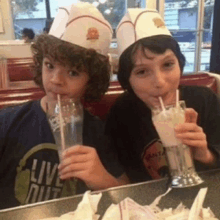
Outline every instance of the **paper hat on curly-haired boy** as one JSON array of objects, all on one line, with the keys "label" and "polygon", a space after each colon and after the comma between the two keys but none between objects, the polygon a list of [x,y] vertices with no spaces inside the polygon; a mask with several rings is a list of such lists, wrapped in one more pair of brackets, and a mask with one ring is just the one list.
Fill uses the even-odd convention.
[{"label": "paper hat on curly-haired boy", "polygon": [[117,41],[118,45],[118,53],[120,56],[122,52],[132,44],[140,39],[156,35],[171,35],[159,13],[155,10],[151,9],[141,9],[133,8],[128,10],[127,12],[120,22],[116,30]]},{"label": "paper hat on curly-haired boy", "polygon": [[92,48],[96,50],[99,54],[107,55],[111,41],[113,32],[111,26],[107,20],[103,16],[99,10],[94,6],[89,3],[78,2],[80,3],[75,4],[65,7],[60,7],[52,25],[49,34],[67,42],[78,45],[85,48]]}]

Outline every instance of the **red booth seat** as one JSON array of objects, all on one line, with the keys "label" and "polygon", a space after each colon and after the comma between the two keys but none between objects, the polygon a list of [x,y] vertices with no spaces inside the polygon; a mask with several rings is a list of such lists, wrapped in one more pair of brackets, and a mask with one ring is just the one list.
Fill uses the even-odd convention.
[{"label": "red booth seat", "polygon": [[201,71],[201,73],[193,75],[185,75],[181,77],[180,82],[181,85],[192,85],[205,86],[209,88],[215,92],[216,94],[217,92],[217,83],[215,78],[211,76],[206,73],[202,73]]},{"label": "red booth seat", "polygon": [[8,58],[7,61],[8,73],[9,77],[9,81],[13,82],[16,81],[22,81],[33,80],[33,75],[31,70],[31,66],[33,63],[33,59],[31,58]]}]

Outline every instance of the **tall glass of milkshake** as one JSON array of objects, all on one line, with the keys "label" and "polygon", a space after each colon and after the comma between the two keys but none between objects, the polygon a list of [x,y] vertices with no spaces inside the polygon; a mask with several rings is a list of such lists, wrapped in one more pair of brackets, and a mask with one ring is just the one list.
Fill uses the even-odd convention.
[{"label": "tall glass of milkshake", "polygon": [[[48,122],[49,122],[58,150],[60,161],[62,160],[62,155],[63,151],[73,146],[78,145],[83,145],[82,137],[83,139],[83,106],[79,100],[74,100],[70,98],[61,99],[59,94],[57,100],[49,101],[47,103],[47,108],[46,110]],[[74,178],[69,179],[65,180],[62,194],[66,196],[75,195],[76,191],[76,183],[78,179]]]},{"label": "tall glass of milkshake", "polygon": [[184,123],[185,119],[185,101],[180,101],[172,105],[164,106],[159,106],[152,109],[152,117],[153,123],[158,133],[163,145],[165,148],[166,155],[171,177],[171,183],[172,187],[179,188],[192,186],[197,185],[203,182],[203,181],[198,175],[195,170],[190,148],[184,144],[180,143],[182,142],[176,138],[174,129],[177,124]]}]

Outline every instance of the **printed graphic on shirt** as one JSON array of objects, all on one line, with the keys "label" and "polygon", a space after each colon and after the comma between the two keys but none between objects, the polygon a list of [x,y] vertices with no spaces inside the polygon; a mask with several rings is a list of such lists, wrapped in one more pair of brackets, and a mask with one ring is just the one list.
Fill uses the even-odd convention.
[{"label": "printed graphic on shirt", "polygon": [[142,155],[144,156],[142,157],[143,163],[146,168],[148,172],[152,177],[154,179],[158,179],[168,175],[169,171],[168,169],[168,165],[166,161],[165,153],[165,149],[163,147],[162,143],[158,140],[154,140],[153,142],[146,146]]},{"label": "printed graphic on shirt", "polygon": [[[45,143],[36,146],[26,153],[22,159],[21,159],[17,168],[17,175],[15,181],[15,194],[16,198],[21,204],[21,205],[25,204],[38,202],[61,197],[68,195],[67,191],[68,189],[65,181],[61,181],[58,174],[58,162],[59,162],[57,150],[57,146],[54,144]],[[71,190],[74,194],[76,190],[76,180],[72,182]],[[52,161],[58,161],[56,162],[51,162],[51,158],[56,158]]]}]

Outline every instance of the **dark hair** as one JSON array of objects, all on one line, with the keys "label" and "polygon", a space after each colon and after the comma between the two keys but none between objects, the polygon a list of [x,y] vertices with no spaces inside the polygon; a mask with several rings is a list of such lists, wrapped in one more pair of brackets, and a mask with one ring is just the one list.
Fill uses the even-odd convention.
[{"label": "dark hair", "polygon": [[85,101],[96,101],[100,99],[103,94],[107,91],[109,85],[110,75],[110,66],[108,57],[102,55],[97,53],[94,49],[87,49],[70,43],[59,39],[53,36],[46,34],[41,34],[31,46],[32,51],[33,55],[34,64],[33,68],[34,76],[34,82],[38,85],[43,89],[42,76],[42,68],[43,58],[47,56],[62,65],[66,65],[70,67],[74,67],[80,71],[84,71],[88,74],[89,78],[84,96]]},{"label": "dark hair", "polygon": [[174,38],[168,35],[155,35],[157,36],[147,37],[139,40],[134,43],[125,50],[121,55],[119,59],[118,79],[123,88],[131,91],[132,90],[130,86],[129,79],[132,70],[134,66],[134,56],[139,48],[143,51],[143,55],[144,54],[146,53],[144,51],[146,47],[148,49],[152,52],[158,54],[162,54],[168,49],[172,50],[179,62],[181,72],[181,74],[185,65],[185,58],[183,54],[181,53],[179,45]]},{"label": "dark hair", "polygon": [[33,38],[34,40],[35,35],[34,31],[32,29],[24,28],[22,31],[23,36],[27,36],[28,38],[32,40]]}]

